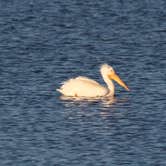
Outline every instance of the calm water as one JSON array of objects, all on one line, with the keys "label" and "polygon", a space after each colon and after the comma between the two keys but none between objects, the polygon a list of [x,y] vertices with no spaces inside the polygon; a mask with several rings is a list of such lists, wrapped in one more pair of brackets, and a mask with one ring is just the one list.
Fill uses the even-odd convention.
[{"label": "calm water", "polygon": [[[139,1],[109,0],[96,1],[66,0],[62,1],[54,0],[50,1],[46,0],[0,0],[0,7],[0,166],[7,166],[122,166],[166,166],[166,160],[166,67],[166,0]],[[130,88],[132,92],[127,92],[116,84],[116,97],[114,101],[105,100],[81,101],[75,101],[60,98],[60,94],[56,90],[62,81],[78,75],[88,76],[104,84],[99,72],[99,65],[105,62],[113,66],[117,72]]]}]

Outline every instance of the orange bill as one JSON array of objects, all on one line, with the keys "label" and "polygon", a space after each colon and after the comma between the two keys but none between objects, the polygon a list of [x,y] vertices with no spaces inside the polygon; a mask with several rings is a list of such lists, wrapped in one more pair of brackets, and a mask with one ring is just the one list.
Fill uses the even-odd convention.
[{"label": "orange bill", "polygon": [[127,86],[120,78],[115,72],[114,74],[112,74],[108,75],[110,79],[112,79],[117,82],[117,83],[123,87],[128,91],[129,91],[129,88]]}]

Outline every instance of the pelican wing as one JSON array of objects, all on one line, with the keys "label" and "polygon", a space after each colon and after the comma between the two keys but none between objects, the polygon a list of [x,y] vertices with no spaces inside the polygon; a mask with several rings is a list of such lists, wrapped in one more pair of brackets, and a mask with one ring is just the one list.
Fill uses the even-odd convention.
[{"label": "pelican wing", "polygon": [[93,96],[91,97],[96,96],[101,96],[107,93],[107,89],[102,86],[97,82],[93,80],[86,77],[78,76],[80,77],[73,78],[68,80],[64,82],[63,83],[63,84],[60,89],[57,89],[58,91],[67,96]]},{"label": "pelican wing", "polygon": [[99,83],[93,80],[88,78],[89,77],[80,76],[78,77],[75,78],[75,79],[89,82],[90,83],[95,84],[101,86]]}]

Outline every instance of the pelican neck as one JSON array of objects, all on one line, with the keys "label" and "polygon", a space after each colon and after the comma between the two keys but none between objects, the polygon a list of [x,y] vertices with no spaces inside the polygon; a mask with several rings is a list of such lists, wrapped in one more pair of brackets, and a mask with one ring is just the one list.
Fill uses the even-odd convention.
[{"label": "pelican neck", "polygon": [[103,79],[107,85],[107,86],[109,90],[109,94],[110,92],[113,96],[114,95],[115,89],[115,87],[113,81],[110,79],[109,79],[107,75],[104,75],[102,74]]}]

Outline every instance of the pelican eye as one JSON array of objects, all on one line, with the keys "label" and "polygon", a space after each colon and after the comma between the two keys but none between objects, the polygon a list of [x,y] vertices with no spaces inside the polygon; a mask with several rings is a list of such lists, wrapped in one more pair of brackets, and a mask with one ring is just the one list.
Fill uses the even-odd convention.
[{"label": "pelican eye", "polygon": [[110,69],[110,72],[114,72],[113,69]]}]

